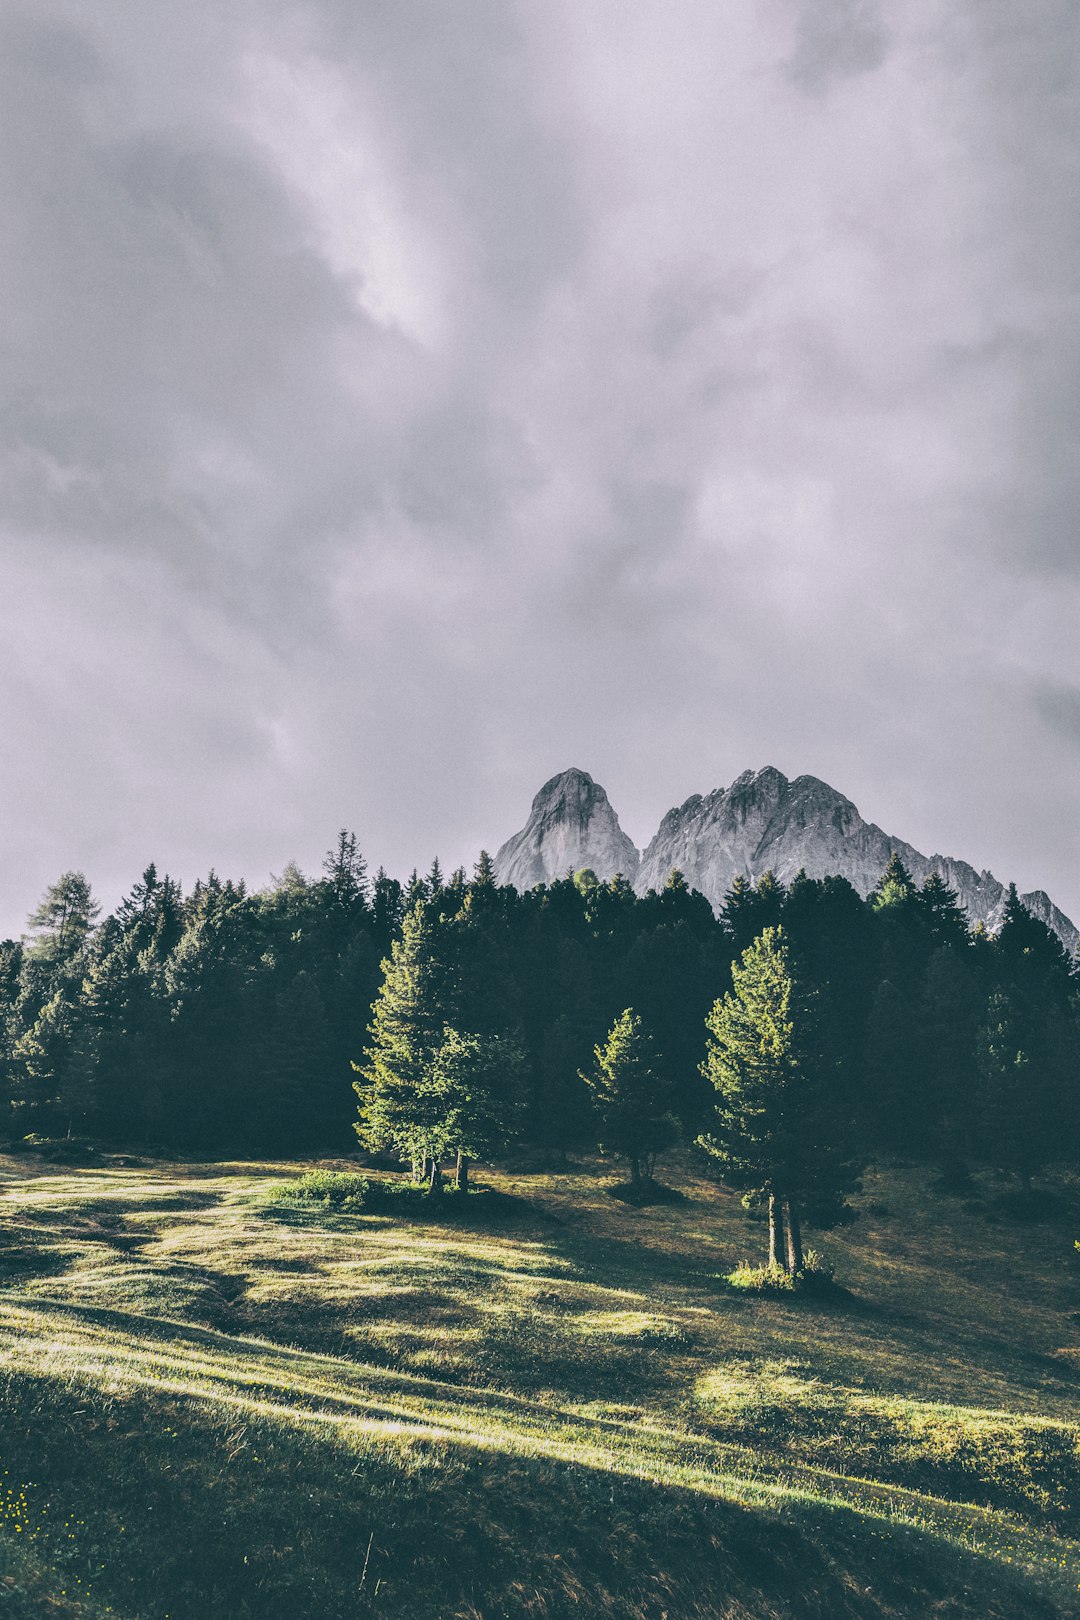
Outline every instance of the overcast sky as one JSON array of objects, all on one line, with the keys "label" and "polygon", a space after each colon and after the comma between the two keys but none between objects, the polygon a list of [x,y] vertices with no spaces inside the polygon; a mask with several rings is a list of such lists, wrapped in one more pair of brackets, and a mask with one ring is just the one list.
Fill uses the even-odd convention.
[{"label": "overcast sky", "polygon": [[49,880],[75,866],[111,906],[151,858],[189,883],[210,867],[260,884],[292,858],[313,871],[342,823],[392,872],[473,859],[521,826],[539,784],[572,763],[604,783],[629,834],[644,844],[669,806],[765,764],[824,777],[890,832],[1047,891],[1080,921],[1080,9],[1070,0],[414,0],[2,0],[0,31],[0,932],[18,931]]}]

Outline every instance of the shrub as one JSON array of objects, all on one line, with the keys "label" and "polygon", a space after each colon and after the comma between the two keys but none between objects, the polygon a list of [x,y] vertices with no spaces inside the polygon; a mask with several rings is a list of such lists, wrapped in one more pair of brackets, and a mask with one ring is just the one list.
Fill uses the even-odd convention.
[{"label": "shrub", "polygon": [[732,1288],[750,1292],[772,1295],[792,1292],[795,1287],[795,1278],[784,1269],[774,1263],[755,1266],[744,1260],[725,1279]]},{"label": "shrub", "polygon": [[356,1213],[384,1207],[391,1192],[397,1190],[384,1180],[372,1179],[355,1172],[339,1172],[317,1169],[306,1173],[294,1181],[285,1183],[275,1189],[275,1200],[304,1205],[314,1205],[323,1209],[343,1213]]}]

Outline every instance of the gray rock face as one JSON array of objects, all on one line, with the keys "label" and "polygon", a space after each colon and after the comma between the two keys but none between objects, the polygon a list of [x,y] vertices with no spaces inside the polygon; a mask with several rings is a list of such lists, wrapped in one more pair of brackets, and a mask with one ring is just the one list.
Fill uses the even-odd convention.
[{"label": "gray rock face", "polygon": [[[942,855],[927,856],[863,819],[852,802],[816,777],[803,776],[790,781],[773,767],[756,772],[745,771],[727,788],[692,797],[667,813],[642,857],[622,830],[603,789],[585,773],[572,769],[553,779],[537,794],[527,826],[501,848],[496,859],[497,880],[522,889],[565,875],[567,869],[590,865],[601,878],[623,871],[638,893],[662,887],[673,866],[718,909],[737,875],[755,881],[768,869],[786,883],[802,868],[813,879],[835,874],[845,877],[864,897],[875,885],[894,850],[920,884],[934,871],[955,891],[972,925],[981,920],[991,932],[1000,926],[1007,890],[990,872]],[[1070,952],[1080,951],[1080,931],[1040,890],[1020,896],[1030,911],[1056,932]]]},{"label": "gray rock face", "polygon": [[602,880],[620,873],[633,881],[641,856],[621,827],[604,789],[582,770],[570,769],[549,780],[535,797],[526,826],[499,849],[495,859],[496,881],[522,890],[566,876],[567,872],[590,866]]},{"label": "gray rock face", "polygon": [[[791,781],[772,768],[744,773],[727,789],[718,789],[703,798],[696,796],[667,814],[642,859],[634,885],[639,892],[662,885],[673,865],[718,908],[737,875],[755,881],[768,869],[786,883],[802,868],[812,879],[834,874],[845,877],[864,897],[874,887],[892,852],[896,852],[919,884],[934,871],[956,892],[972,926],[980,920],[993,932],[1001,923],[1007,890],[989,871],[977,871],[967,863],[937,854],[927,857],[905,841],[885,834],[877,825],[865,822],[852,802],[816,777],[803,776]],[[1026,907],[1056,932],[1070,951],[1080,949],[1080,932],[1041,890],[1020,896]]]}]

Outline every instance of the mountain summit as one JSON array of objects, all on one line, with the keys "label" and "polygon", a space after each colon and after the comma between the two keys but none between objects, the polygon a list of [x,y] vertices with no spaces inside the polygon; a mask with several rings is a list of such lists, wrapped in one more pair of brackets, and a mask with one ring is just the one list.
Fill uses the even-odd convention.
[{"label": "mountain summit", "polygon": [[[852,802],[820,779],[806,775],[789,780],[775,767],[743,772],[729,787],[694,796],[665,815],[655,836],[640,857],[623,830],[604,790],[585,773],[574,769],[552,779],[535,797],[528,824],[501,848],[495,861],[498,880],[521,889],[564,875],[570,867],[591,866],[602,879],[623,871],[639,893],[662,886],[673,866],[718,909],[737,875],[755,881],[768,869],[786,883],[802,868],[812,878],[841,874],[865,897],[874,886],[894,850],[920,884],[935,871],[956,891],[972,925],[981,920],[992,931],[1000,926],[1007,890],[990,872],[940,854],[929,856],[863,819]],[[1054,930],[1072,953],[1080,950],[1080,930],[1039,890],[1020,896],[1027,909]]]},{"label": "mountain summit", "polygon": [[526,826],[499,849],[494,863],[497,881],[523,890],[565,876],[568,871],[590,866],[604,880],[619,872],[632,881],[641,859],[638,851],[621,827],[604,789],[585,772],[572,767],[549,780],[536,794]]}]

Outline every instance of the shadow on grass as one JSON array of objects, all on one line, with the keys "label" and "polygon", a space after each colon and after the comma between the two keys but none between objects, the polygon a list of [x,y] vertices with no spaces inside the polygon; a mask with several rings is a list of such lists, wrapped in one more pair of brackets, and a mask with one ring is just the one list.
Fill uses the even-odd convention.
[{"label": "shadow on grass", "polygon": [[609,1197],[628,1206],[639,1208],[656,1205],[682,1205],[690,1202],[688,1195],[677,1189],[647,1177],[639,1183],[617,1183],[604,1189]]},{"label": "shadow on grass", "polygon": [[474,1230],[544,1220],[544,1214],[526,1199],[491,1188],[474,1187],[466,1195],[448,1188],[439,1196],[406,1183],[393,1183],[384,1198],[368,1207],[346,1210],[337,1209],[330,1203],[312,1199],[288,1198],[272,1193],[256,1212],[261,1218],[296,1227],[346,1231],[369,1227],[403,1224]]}]

